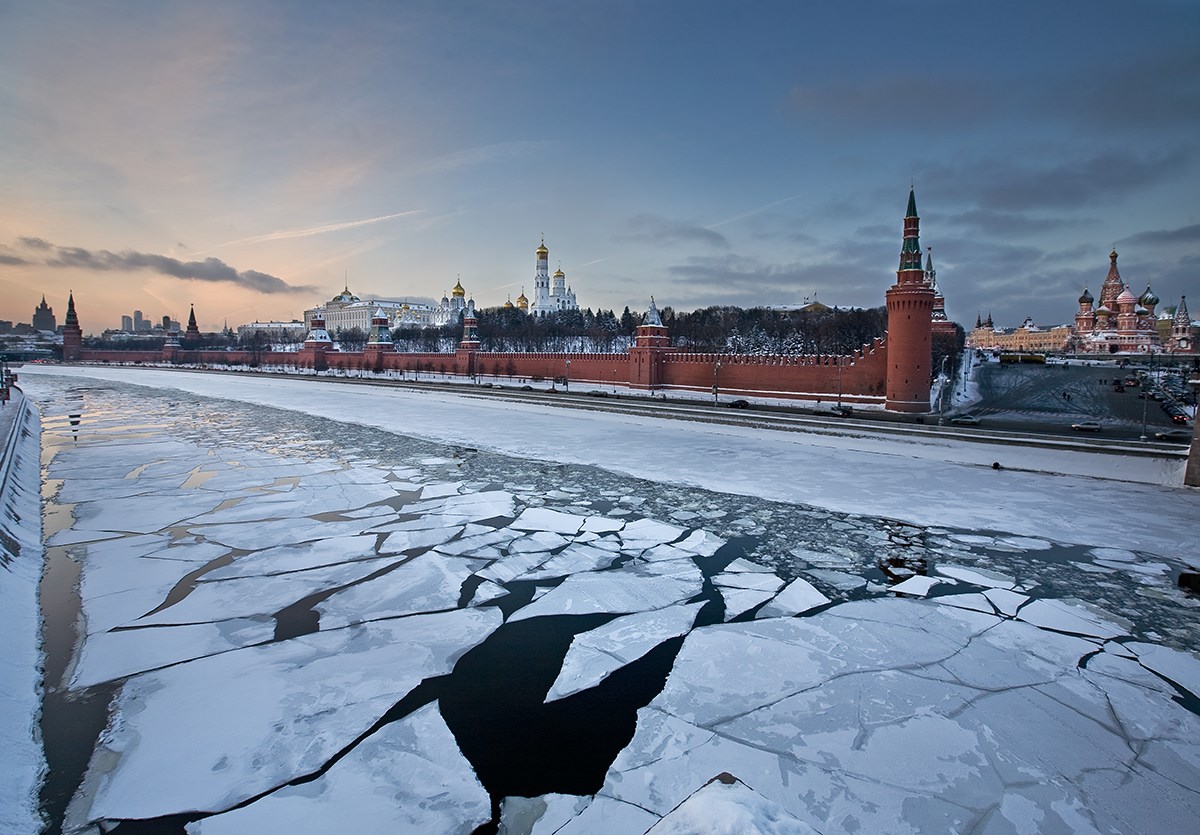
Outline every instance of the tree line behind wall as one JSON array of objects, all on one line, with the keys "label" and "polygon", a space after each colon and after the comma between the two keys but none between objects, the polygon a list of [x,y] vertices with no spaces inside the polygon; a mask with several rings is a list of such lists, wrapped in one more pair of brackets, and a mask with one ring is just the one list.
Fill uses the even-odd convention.
[{"label": "tree line behind wall", "polygon": [[[683,313],[666,306],[659,314],[674,347],[691,352],[774,355],[847,354],[859,349],[886,332],[886,311],[883,307],[868,309],[830,309],[812,311],[714,306]],[[631,345],[637,328],[646,317],[627,308],[619,316],[612,310],[594,312],[590,309],[561,311],[534,317],[513,308],[488,308],[477,312],[477,335],[483,352],[625,352]],[[462,323],[436,328],[399,328],[392,332],[397,351],[429,351],[448,350],[462,338]],[[365,340],[365,334],[347,333],[351,346]]]}]

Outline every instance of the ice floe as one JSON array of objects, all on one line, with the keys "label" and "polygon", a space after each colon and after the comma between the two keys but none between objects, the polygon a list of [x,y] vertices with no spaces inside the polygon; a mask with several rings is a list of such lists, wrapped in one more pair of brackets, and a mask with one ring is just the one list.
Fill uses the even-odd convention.
[{"label": "ice floe", "polygon": [[511,617],[514,621],[549,615],[641,612],[663,608],[685,601],[699,593],[702,587],[702,574],[690,559],[627,566],[618,571],[614,570],[572,575],[531,604],[522,608]]},{"label": "ice floe", "polygon": [[456,741],[434,705],[428,705],[405,717],[382,727],[333,764],[326,773],[311,782],[284,787],[244,807],[187,824],[188,835],[242,835],[246,833],[286,832],[292,835],[324,835],[349,829],[365,833],[445,833],[449,835],[467,835],[491,818],[491,800],[459,750]]},{"label": "ice floe", "polygon": [[761,618],[770,617],[790,617],[807,611],[830,602],[828,598],[811,584],[802,578],[796,578],[774,597],[772,601],[760,609],[757,616]]},{"label": "ice floe", "polygon": [[696,775],[729,770],[801,821],[820,831],[965,831],[987,820],[987,831],[1183,831],[1200,809],[1199,794],[1178,791],[1179,785],[1196,785],[1200,759],[1200,717],[1150,691],[1127,687],[1120,698],[1154,703],[1164,747],[1158,765],[1142,764],[1125,730],[1110,720],[1109,692],[1078,668],[1080,659],[1096,649],[1093,641],[1047,631],[1023,623],[920,601],[896,599],[846,603],[810,617],[698,628],[688,636],[662,693],[640,712],[634,738],[613,763],[599,796],[647,809],[664,818],[695,791]]},{"label": "ice floe", "polygon": [[619,617],[600,627],[575,636],[565,658],[561,671],[546,696],[547,703],[597,685],[614,671],[640,658],[664,641],[686,633],[692,626],[703,603],[675,606]]},{"label": "ice floe", "polygon": [[182,810],[221,811],[320,768],[330,758],[368,729],[383,713],[426,678],[447,673],[460,655],[486,638],[502,621],[497,609],[470,609],[380,621],[210,656],[128,679],[113,703],[115,722],[97,746],[85,783],[68,816],[77,824],[95,820],[157,817]]}]

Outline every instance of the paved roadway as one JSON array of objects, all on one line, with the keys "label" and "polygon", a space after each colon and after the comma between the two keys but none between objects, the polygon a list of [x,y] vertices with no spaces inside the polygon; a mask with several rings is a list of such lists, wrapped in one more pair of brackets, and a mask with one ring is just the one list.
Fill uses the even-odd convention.
[{"label": "paved roadway", "polygon": [[1009,430],[1056,434],[1072,434],[1071,424],[1094,419],[1103,425],[1102,436],[1111,438],[1138,439],[1142,433],[1143,412],[1146,420],[1146,434],[1152,438],[1154,432],[1175,427],[1156,401],[1139,399],[1139,387],[1126,387],[1125,392],[1115,392],[1111,383],[1118,370],[1100,366],[1011,364],[988,363],[976,368],[981,402],[968,411],[981,418],[983,426]]}]

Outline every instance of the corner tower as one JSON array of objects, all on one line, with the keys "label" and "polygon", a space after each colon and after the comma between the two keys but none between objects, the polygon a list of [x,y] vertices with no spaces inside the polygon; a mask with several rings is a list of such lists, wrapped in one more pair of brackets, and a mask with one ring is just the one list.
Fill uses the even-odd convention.
[{"label": "corner tower", "polygon": [[886,305],[888,313],[886,393],[886,410],[913,413],[925,413],[930,411],[931,363],[931,322],[935,292],[926,280],[926,273],[922,266],[919,236],[919,218],[916,211],[914,190],[910,190],[907,212],[904,221],[904,237],[896,283],[886,293]]},{"label": "corner tower", "polygon": [[82,332],[78,320],[73,297],[73,291],[69,295],[67,312],[62,330],[63,338],[63,351],[62,358],[64,362],[75,362],[80,360],[82,351]]}]

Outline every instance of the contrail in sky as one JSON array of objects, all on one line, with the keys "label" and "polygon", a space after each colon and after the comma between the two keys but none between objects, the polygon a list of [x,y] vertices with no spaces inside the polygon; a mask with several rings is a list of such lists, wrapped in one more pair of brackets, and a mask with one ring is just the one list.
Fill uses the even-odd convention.
[{"label": "contrail in sky", "polygon": [[329,224],[307,228],[277,231],[218,244],[214,248],[236,245],[260,243],[264,242],[305,237],[334,232],[377,223],[402,217],[421,214],[424,210],[411,210],[367,219]]},{"label": "contrail in sky", "polygon": [[742,220],[798,198],[803,195],[798,194],[778,200],[742,214],[708,225],[705,228],[710,230],[738,221]]}]

